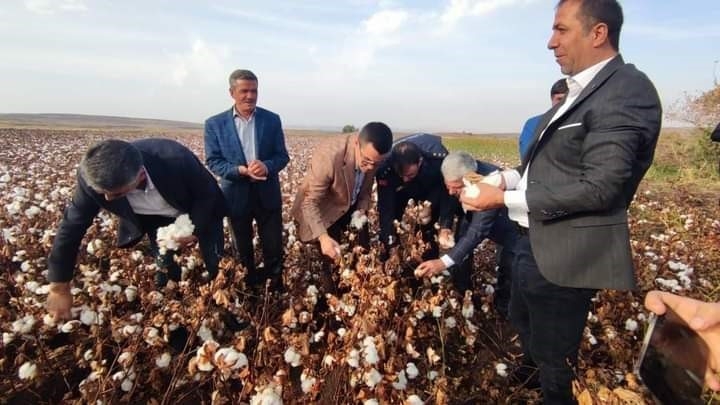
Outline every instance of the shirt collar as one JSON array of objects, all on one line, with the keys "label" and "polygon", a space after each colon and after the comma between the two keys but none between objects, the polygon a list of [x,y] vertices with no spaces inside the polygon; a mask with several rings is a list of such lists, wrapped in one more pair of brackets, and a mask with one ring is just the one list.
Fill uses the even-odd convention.
[{"label": "shirt collar", "polygon": [[[233,106],[233,117],[235,118],[239,118],[243,120],[245,119],[237,110],[235,106]],[[249,122],[253,120],[257,109],[254,109],[249,119],[246,120],[247,121]]]},{"label": "shirt collar", "polygon": [[575,75],[571,76],[566,79],[568,87],[568,96],[573,97],[579,94],[594,78],[615,56],[613,56],[589,67]]}]

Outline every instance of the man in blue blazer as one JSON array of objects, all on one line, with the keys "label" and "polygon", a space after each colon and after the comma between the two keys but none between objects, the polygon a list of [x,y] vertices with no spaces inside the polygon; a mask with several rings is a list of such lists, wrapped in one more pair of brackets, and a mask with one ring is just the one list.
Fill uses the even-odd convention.
[{"label": "man in blue blazer", "polygon": [[[280,119],[277,114],[256,106],[258,91],[258,79],[250,70],[236,70],[229,76],[230,94],[235,102],[232,108],[206,120],[204,136],[206,162],[211,171],[220,177],[220,185],[229,206],[232,239],[240,261],[248,269],[248,281],[253,284],[270,277],[278,281],[282,273],[282,259],[283,253],[282,232],[281,193],[278,174],[287,164],[289,160]],[[262,248],[264,272],[255,267],[253,242],[253,219],[256,223]]]},{"label": "man in blue blazer", "polygon": [[629,233],[627,211],[641,180],[652,162],[660,130],[662,111],[657,91],[647,76],[623,60],[618,51],[623,15],[617,0],[560,0],[556,11],[553,32],[548,44],[568,81],[569,92],[564,101],[547,112],[543,117],[519,169],[502,172],[505,190],[482,184],[477,198],[461,197],[463,202],[479,210],[506,205],[511,219],[517,222],[521,236],[518,240],[513,265],[513,285],[510,312],[511,320],[519,332],[524,351],[526,365],[538,367],[544,404],[575,404],[572,392],[573,370],[591,302],[598,289],[628,290],[636,287]]},{"label": "man in blue blazer", "polygon": [[212,279],[216,276],[223,247],[222,221],[226,213],[225,201],[215,179],[189,149],[175,141],[166,139],[145,139],[132,142],[117,140],[105,140],[88,149],[80,164],[73,198],[65,209],[48,260],[48,279],[51,283],[48,298],[48,311],[58,319],[69,318],[72,301],[70,287],[80,243],[99,210],[104,209],[118,217],[117,245],[124,248],[135,245],[144,235],[148,236],[152,253],[158,257],[158,265],[165,271],[156,273],[156,283],[167,283],[167,276],[176,281],[180,280],[180,269],[173,259],[173,252],[159,254],[156,238],[157,228],[171,224],[180,214],[188,214],[194,226],[194,235],[177,241],[182,246],[198,240],[205,265]]}]

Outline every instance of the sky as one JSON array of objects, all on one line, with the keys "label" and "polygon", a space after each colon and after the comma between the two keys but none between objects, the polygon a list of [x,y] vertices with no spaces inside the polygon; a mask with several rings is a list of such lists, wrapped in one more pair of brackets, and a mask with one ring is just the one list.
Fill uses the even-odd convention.
[{"label": "sky", "polygon": [[[257,1],[121,0],[2,0],[0,10],[0,113],[78,113],[200,122],[232,105],[226,79],[235,68],[251,69],[259,78],[259,105],[279,113],[286,128],[339,128],[349,123],[358,127],[369,121],[383,121],[395,130],[435,132],[518,133],[527,117],[544,112],[550,106],[549,87],[562,76],[547,45],[551,32],[555,0],[273,0]],[[621,0],[625,16],[620,48],[623,58],[645,72],[656,85],[666,111],[685,95],[710,90],[717,75],[720,80],[720,8],[716,0]]]}]

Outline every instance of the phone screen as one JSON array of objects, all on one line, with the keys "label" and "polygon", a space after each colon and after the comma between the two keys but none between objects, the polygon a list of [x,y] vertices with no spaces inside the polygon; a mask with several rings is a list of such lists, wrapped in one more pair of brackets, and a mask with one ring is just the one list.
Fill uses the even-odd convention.
[{"label": "phone screen", "polygon": [[645,336],[639,360],[636,364],[635,371],[645,385],[656,398],[660,402],[664,404],[705,404],[701,397],[704,377],[707,365],[709,351],[707,345],[690,327],[668,308],[668,312],[661,316],[651,314],[649,327]]}]

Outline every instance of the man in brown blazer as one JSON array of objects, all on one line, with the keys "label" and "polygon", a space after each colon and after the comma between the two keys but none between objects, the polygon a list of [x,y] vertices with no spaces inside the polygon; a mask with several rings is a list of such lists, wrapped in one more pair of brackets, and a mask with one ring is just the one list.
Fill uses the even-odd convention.
[{"label": "man in brown blazer", "polygon": [[340,252],[338,240],[349,223],[355,211],[365,212],[369,208],[373,180],[376,169],[392,146],[392,132],[386,124],[379,122],[370,122],[363,127],[359,133],[325,142],[315,150],[307,173],[296,196],[291,213],[298,223],[298,238],[304,242],[318,240],[323,254],[331,259],[335,259]]}]

